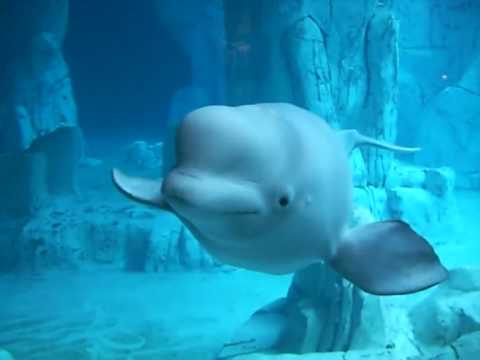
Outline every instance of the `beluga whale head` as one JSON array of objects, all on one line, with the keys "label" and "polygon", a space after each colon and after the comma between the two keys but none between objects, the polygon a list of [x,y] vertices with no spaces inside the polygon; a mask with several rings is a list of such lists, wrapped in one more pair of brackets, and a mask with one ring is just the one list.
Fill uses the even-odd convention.
[{"label": "beluga whale head", "polygon": [[335,131],[317,115],[290,104],[280,103],[233,106],[209,106],[195,110],[186,116],[176,133],[176,164],[163,179],[155,180],[131,177],[116,169],[112,172],[114,182],[121,191],[132,198],[176,214],[208,251],[222,262],[252,270],[277,274],[294,272],[316,262],[325,261],[346,278],[367,292],[383,295],[411,293],[433,286],[446,278],[447,273],[429,243],[402,221],[388,221],[375,223],[352,229],[347,227],[352,208],[352,181],[348,158],[350,151],[358,145],[372,145],[395,151],[418,151],[377,141],[364,136],[353,130]]}]

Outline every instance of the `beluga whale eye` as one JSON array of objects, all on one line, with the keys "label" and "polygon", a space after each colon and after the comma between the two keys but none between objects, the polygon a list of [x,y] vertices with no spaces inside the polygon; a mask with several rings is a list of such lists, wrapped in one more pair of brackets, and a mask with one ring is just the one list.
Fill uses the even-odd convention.
[{"label": "beluga whale eye", "polygon": [[287,207],[289,205],[290,201],[290,200],[287,194],[283,195],[279,198],[278,202],[281,207]]},{"label": "beluga whale eye", "polygon": [[292,203],[293,199],[293,192],[291,188],[287,186],[288,187],[283,187],[276,192],[275,199],[275,207],[279,210],[281,210],[289,208]]}]

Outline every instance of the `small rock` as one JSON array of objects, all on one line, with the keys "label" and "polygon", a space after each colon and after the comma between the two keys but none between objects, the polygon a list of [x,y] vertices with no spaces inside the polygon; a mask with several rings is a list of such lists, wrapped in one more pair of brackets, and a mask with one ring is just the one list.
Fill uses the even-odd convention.
[{"label": "small rock", "polygon": [[[464,275],[467,279],[474,279],[478,274],[478,269],[474,270],[460,269],[452,271],[453,278],[437,287],[432,293],[410,311],[409,316],[412,322],[414,334],[417,340],[421,343],[431,346],[447,346],[451,344],[462,336],[473,332],[480,331],[480,288],[475,285],[469,280],[462,287],[459,277]],[[465,291],[468,287],[472,290]],[[456,289],[460,287],[462,291]]]},{"label": "small rock", "polygon": [[425,181],[425,177],[426,177],[424,169],[420,167],[407,165],[396,161],[389,172],[386,182],[386,188],[405,187],[422,187]]},{"label": "small rock", "polygon": [[152,169],[160,167],[162,165],[163,151],[163,143],[159,142],[158,143],[150,144],[144,141],[136,141],[126,148],[125,161],[130,164],[139,169]]},{"label": "small rock", "polygon": [[397,187],[392,189],[387,190],[388,202],[389,209],[392,217],[398,219],[404,220],[414,227],[418,227],[422,228],[427,226],[433,220],[435,208],[435,200],[431,194],[423,189],[402,187]]},{"label": "small rock", "polygon": [[445,196],[441,197],[437,196],[425,189],[419,188],[397,187],[391,189],[387,189],[388,203],[388,208],[390,213],[390,217],[403,220],[410,224],[415,230],[423,234],[431,233],[440,226],[455,226],[458,214],[456,204],[455,197],[451,196]]},{"label": "small rock", "polygon": [[475,291],[480,291],[480,268],[458,268],[450,271],[447,283],[448,283],[450,288],[460,291],[466,292]]},{"label": "small rock", "polygon": [[455,182],[455,173],[452,168],[445,167],[434,169],[425,169],[425,179],[424,188],[432,193],[437,196],[442,197],[450,193],[454,190]]}]

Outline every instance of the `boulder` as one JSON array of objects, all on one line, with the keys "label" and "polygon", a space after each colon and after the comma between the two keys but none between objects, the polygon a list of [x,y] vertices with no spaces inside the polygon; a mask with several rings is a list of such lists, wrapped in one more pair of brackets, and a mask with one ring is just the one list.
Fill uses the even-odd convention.
[{"label": "boulder", "polygon": [[397,161],[394,161],[390,170],[387,177],[385,187],[390,189],[397,187],[419,188],[423,187],[425,182],[426,176],[424,168]]},{"label": "boulder", "polygon": [[429,168],[425,169],[425,181],[423,187],[434,195],[438,197],[447,197],[453,192],[455,185],[455,173],[452,168],[443,167],[434,169]]},{"label": "boulder", "polygon": [[451,271],[450,279],[443,283],[428,296],[412,309],[409,314],[413,327],[414,334],[417,342],[426,346],[435,347],[444,347],[452,344],[464,335],[480,331],[480,289],[480,285],[476,279],[479,273],[479,269],[456,269]]},{"label": "boulder", "polygon": [[455,226],[458,215],[455,198],[452,194],[443,197],[439,197],[426,190],[421,188],[396,187],[391,189],[387,189],[388,207],[391,218],[400,219],[408,223],[418,232],[424,234],[429,234],[441,225],[442,227]]},{"label": "boulder", "polygon": [[82,269],[94,267],[104,267],[135,271],[159,272],[176,270],[181,271],[210,270],[219,266],[173,214],[161,212],[153,212],[142,207],[128,206],[119,207],[108,204],[97,204],[94,209],[91,204],[81,204],[74,206],[69,201],[63,206],[51,207],[22,222],[1,222],[5,237],[0,237],[0,249],[5,249],[1,270],[10,270],[14,269],[36,271],[67,269]]}]

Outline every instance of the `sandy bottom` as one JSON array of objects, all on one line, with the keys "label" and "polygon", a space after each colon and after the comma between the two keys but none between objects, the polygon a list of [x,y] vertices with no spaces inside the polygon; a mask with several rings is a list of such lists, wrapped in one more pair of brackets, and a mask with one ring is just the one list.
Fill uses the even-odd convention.
[{"label": "sandy bottom", "polygon": [[285,295],[290,281],[290,276],[269,276],[239,270],[227,273],[140,274],[110,273],[51,273],[40,276],[5,275],[0,278],[1,307],[0,312],[0,347],[9,351],[17,359],[191,359],[212,359],[240,324],[248,318],[251,313],[267,303]]}]

